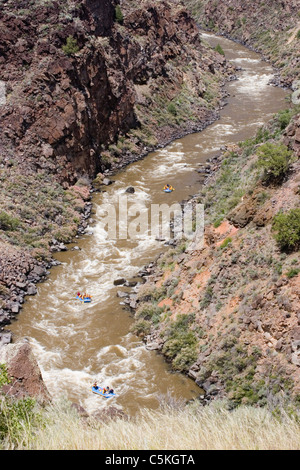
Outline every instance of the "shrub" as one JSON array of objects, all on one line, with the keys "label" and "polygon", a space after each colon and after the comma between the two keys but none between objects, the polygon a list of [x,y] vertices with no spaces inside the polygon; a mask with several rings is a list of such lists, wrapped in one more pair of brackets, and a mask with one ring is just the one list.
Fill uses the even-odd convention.
[{"label": "shrub", "polygon": [[224,55],[225,55],[225,54],[220,44],[217,44],[216,48],[215,46],[215,52],[216,50],[219,54]]},{"label": "shrub", "polygon": [[170,102],[167,108],[167,111],[172,114],[175,115],[177,114],[177,112],[175,104],[171,102],[171,104]]},{"label": "shrub", "polygon": [[196,361],[198,355],[195,347],[194,347],[187,346],[182,348],[180,352],[178,353],[173,361],[172,365],[175,370],[181,371],[188,370],[191,365]]},{"label": "shrub", "polygon": [[294,268],[290,269],[287,273],[287,277],[290,278],[297,276],[300,271],[300,269],[296,268]]},{"label": "shrub", "polygon": [[[18,400],[8,397],[0,396],[0,442],[5,440],[8,443],[14,448],[19,444],[25,433],[29,436],[32,431],[34,426],[40,423],[41,414],[36,411],[36,400],[30,397]],[[4,385],[10,383],[6,365],[4,364],[0,364],[0,388]]]},{"label": "shrub", "polygon": [[153,317],[157,317],[158,316],[162,313],[163,309],[163,308],[151,303],[142,303],[137,310],[135,316],[137,318],[141,318],[147,320],[153,319]]},{"label": "shrub", "polygon": [[197,339],[194,333],[190,330],[186,331],[180,330],[173,333],[171,337],[166,341],[163,348],[163,352],[166,356],[172,360],[172,365],[174,369],[183,371],[184,370],[188,370],[189,366],[196,360],[197,356],[197,352],[196,347],[197,343]]},{"label": "shrub", "polygon": [[19,219],[12,217],[5,212],[3,210],[0,214],[0,229],[5,230],[11,230],[11,231],[15,230],[18,226],[20,222],[19,223]]},{"label": "shrub", "polygon": [[227,247],[230,243],[231,245],[232,239],[231,237],[227,237],[222,243],[220,246],[221,249],[227,248]]},{"label": "shrub", "polygon": [[151,322],[143,319],[138,321],[131,327],[130,331],[138,336],[144,336],[150,334],[151,330]]},{"label": "shrub", "polygon": [[36,401],[30,397],[19,400],[15,400],[7,398],[5,399],[0,399],[0,441],[5,440],[11,443],[12,446],[17,445],[24,435],[24,431],[30,433],[33,427],[33,425],[39,422],[40,416],[36,411]]},{"label": "shrub", "polygon": [[115,9],[115,11],[116,21],[121,24],[123,24],[123,20],[124,20],[123,14],[121,10],[120,5],[117,5]]},{"label": "shrub", "polygon": [[71,36],[68,36],[66,43],[66,45],[62,46],[62,50],[69,56],[70,56],[78,52],[79,51],[79,47],[77,43],[77,40]]},{"label": "shrub", "polygon": [[290,121],[292,117],[292,111],[291,109],[287,109],[281,111],[277,114],[276,119],[278,123],[281,130],[284,130],[290,122]]},{"label": "shrub", "polygon": [[276,232],[274,236],[281,249],[290,251],[294,250],[298,248],[300,244],[300,208],[292,209],[287,213],[279,213],[274,217],[272,225],[273,230]]},{"label": "shrub", "polygon": [[268,142],[260,146],[257,152],[258,156],[258,167],[263,168],[264,174],[263,178],[266,180],[281,181],[289,169],[292,157],[292,152],[283,144],[275,144]]},{"label": "shrub", "polygon": [[5,364],[0,364],[0,388],[4,385],[9,383],[10,382],[7,371],[7,368]]},{"label": "shrub", "polygon": [[192,363],[197,359],[197,338],[195,332],[190,329],[190,325],[196,316],[193,314],[180,314],[176,321],[171,324],[168,333],[167,331],[168,338],[165,343],[162,351],[165,356],[171,360],[173,368],[179,371],[187,371]]}]

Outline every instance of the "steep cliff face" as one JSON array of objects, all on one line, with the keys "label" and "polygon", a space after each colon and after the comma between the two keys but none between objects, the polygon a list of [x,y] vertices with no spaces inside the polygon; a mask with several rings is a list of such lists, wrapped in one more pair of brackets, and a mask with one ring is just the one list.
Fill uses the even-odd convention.
[{"label": "steep cliff face", "polygon": [[216,2],[212,0],[187,0],[186,5],[202,27],[228,36],[256,49],[272,61],[275,66],[280,70],[280,83],[289,86],[300,76],[299,48],[299,32],[300,28],[299,5],[298,0],[267,0],[263,2],[256,0],[249,2],[244,2],[240,0],[227,0],[223,2]]},{"label": "steep cliff face", "polygon": [[[9,158],[8,152],[17,160],[24,173],[43,170],[56,174],[60,182],[75,182],[80,174],[95,175],[101,144],[109,141],[121,125],[125,128],[135,123],[130,94],[127,90],[126,79],[112,85],[101,41],[97,43],[98,38],[104,40],[112,35],[115,18],[115,3],[110,1],[92,2],[74,2],[71,6],[54,2],[45,7],[38,2],[20,2],[16,5],[6,1],[1,16],[2,27],[1,34],[3,71],[1,78],[6,83],[7,95],[7,105],[1,108],[2,148],[8,150],[5,160]],[[74,44],[64,51],[63,49],[68,37],[73,38]]]},{"label": "steep cliff face", "polygon": [[[7,97],[6,106],[1,106],[0,115],[2,159],[15,158],[23,173],[44,171],[55,174],[57,180],[64,184],[74,184],[82,174],[93,178],[98,171],[118,160],[122,164],[122,158],[126,153],[127,161],[140,155],[146,143],[141,144],[139,135],[128,139],[127,133],[131,129],[143,127],[144,110],[139,114],[137,107],[147,108],[150,115],[158,105],[151,95],[164,96],[165,87],[171,88],[169,100],[176,96],[185,83],[194,80],[189,91],[198,98],[198,107],[189,110],[191,116],[184,116],[182,120],[191,122],[195,117],[203,123],[211,114],[207,100],[199,101],[205,90],[203,79],[209,77],[212,83],[221,79],[217,71],[223,70],[224,60],[202,48],[195,24],[186,12],[162,2],[155,6],[145,3],[137,9],[124,9],[124,19],[116,19],[116,1],[90,1],[67,3],[54,2],[44,5],[38,0],[34,2],[5,2],[1,14],[1,79],[6,83]],[[155,132],[162,126],[157,121],[144,127],[141,134],[148,134],[150,146],[163,139],[163,132]],[[198,69],[184,77],[182,67],[172,76],[175,67],[170,62],[180,60],[184,66],[191,66],[193,60]],[[119,143],[116,152],[103,153],[109,146]],[[118,142],[121,136],[123,145]],[[171,131],[169,137],[176,133]]]}]

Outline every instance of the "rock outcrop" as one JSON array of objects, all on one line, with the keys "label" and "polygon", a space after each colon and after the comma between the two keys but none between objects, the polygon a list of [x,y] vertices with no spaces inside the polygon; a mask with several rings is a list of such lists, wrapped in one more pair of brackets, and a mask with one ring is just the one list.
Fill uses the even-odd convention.
[{"label": "rock outcrop", "polygon": [[[198,98],[205,94],[203,79],[208,73],[213,81],[219,71],[224,72],[224,59],[204,48],[195,23],[184,9],[161,2],[154,6],[146,2],[134,9],[124,6],[124,19],[122,27],[116,20],[115,11],[116,1],[102,0],[98,2],[87,0],[83,2],[76,1],[71,5],[55,2],[41,6],[39,1],[31,2],[29,9],[26,1],[6,2],[0,16],[1,29],[0,36],[1,49],[0,54],[2,67],[0,79],[5,82],[7,95],[6,105],[0,107],[0,124],[2,129],[0,145],[4,165],[13,157],[23,174],[45,171],[54,175],[59,182],[65,185],[75,183],[80,176],[95,177],[97,172],[111,165],[114,158],[121,161],[126,153],[125,162],[136,157],[145,151],[138,138],[132,138],[125,142],[129,129],[139,129],[142,123],[137,107],[147,108],[150,115],[158,104],[151,99],[151,95],[157,95],[166,100],[166,106],[180,91],[185,83]],[[166,122],[165,130],[155,121],[151,128],[161,144],[176,134]],[[204,97],[200,109],[190,110],[198,116],[198,125],[202,125],[213,116],[207,108]],[[190,73],[171,66],[172,61],[180,60],[182,67],[194,65],[194,71]],[[119,144],[112,155],[109,146]],[[164,89],[168,85],[168,96],[164,96]]]},{"label": "rock outcrop", "polygon": [[34,397],[41,403],[45,403],[49,402],[51,398],[43,380],[42,375],[29,343],[25,340],[23,340],[14,344],[9,344],[1,348],[0,349],[0,363],[6,366],[9,383],[2,386],[1,392],[8,396],[13,396],[19,399],[29,397]]}]

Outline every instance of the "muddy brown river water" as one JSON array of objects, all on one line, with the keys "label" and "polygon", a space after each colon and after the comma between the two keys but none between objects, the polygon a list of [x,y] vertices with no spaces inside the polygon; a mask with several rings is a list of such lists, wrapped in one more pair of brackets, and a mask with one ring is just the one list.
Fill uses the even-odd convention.
[{"label": "muddy brown river water", "polygon": [[[232,41],[203,33],[203,37],[214,47],[219,43],[225,52],[226,58],[242,68],[238,75],[238,80],[229,83],[227,87],[230,97],[218,120],[203,131],[182,138],[130,165],[113,177],[114,182],[106,191],[93,196],[93,223],[86,234],[75,241],[66,252],[55,255],[62,264],[51,269],[51,273],[46,281],[38,285],[37,296],[28,297],[18,318],[10,327],[14,335],[14,341],[25,336],[29,339],[40,366],[46,386],[53,397],[64,396],[81,405],[89,412],[112,404],[131,416],[143,408],[158,408],[160,397],[170,394],[175,398],[188,400],[198,396],[201,390],[191,379],[171,371],[163,358],[154,351],[147,350],[143,342],[129,331],[134,319],[121,303],[122,299],[116,295],[120,287],[114,286],[113,281],[120,278],[132,279],[144,265],[152,260],[165,249],[162,242],[157,241],[151,234],[145,234],[136,240],[130,238],[124,239],[108,237],[103,222],[105,203],[117,204],[127,188],[132,185],[135,189],[135,194],[128,194],[128,205],[139,202],[145,205],[180,202],[201,189],[201,180],[196,170],[201,162],[218,153],[221,147],[229,143],[241,141],[253,136],[258,128],[270,119],[274,113],[286,107],[286,91],[267,84],[274,75],[270,65],[262,61],[259,55]],[[99,384],[113,386],[118,396],[108,400],[91,393],[91,385],[96,379]],[[92,294],[94,300],[88,305],[75,300],[77,290]],[[165,194],[162,189],[166,182],[176,187],[173,193]],[[75,245],[81,249],[71,251]]]}]

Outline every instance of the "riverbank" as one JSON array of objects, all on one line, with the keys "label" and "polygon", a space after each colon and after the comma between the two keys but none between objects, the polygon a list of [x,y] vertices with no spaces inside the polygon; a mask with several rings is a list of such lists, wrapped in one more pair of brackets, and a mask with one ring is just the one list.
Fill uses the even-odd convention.
[{"label": "riverbank", "polygon": [[[296,108],[286,112],[288,119],[283,120],[284,112],[280,113],[252,139],[230,146],[223,150],[214,165],[216,170],[205,180],[202,191],[191,198],[191,203],[203,203],[205,207],[205,229],[203,246],[189,248],[189,240],[181,240],[164,253],[146,270],[147,280],[138,290],[134,312],[135,322],[132,331],[141,336],[149,349],[159,351],[175,370],[188,374],[205,392],[204,403],[221,398],[228,398],[232,407],[242,404],[256,404],[274,407],[278,403],[296,406],[300,391],[299,358],[299,282],[300,265],[299,252],[300,232],[294,246],[287,249],[276,237],[274,222],[280,213],[288,214],[297,211],[296,222],[299,226],[299,162],[300,148],[298,139],[299,117]],[[292,159],[281,184],[267,181],[257,165],[258,150],[267,144],[276,148],[280,143],[290,149]],[[236,194],[231,194],[234,186]]]}]

